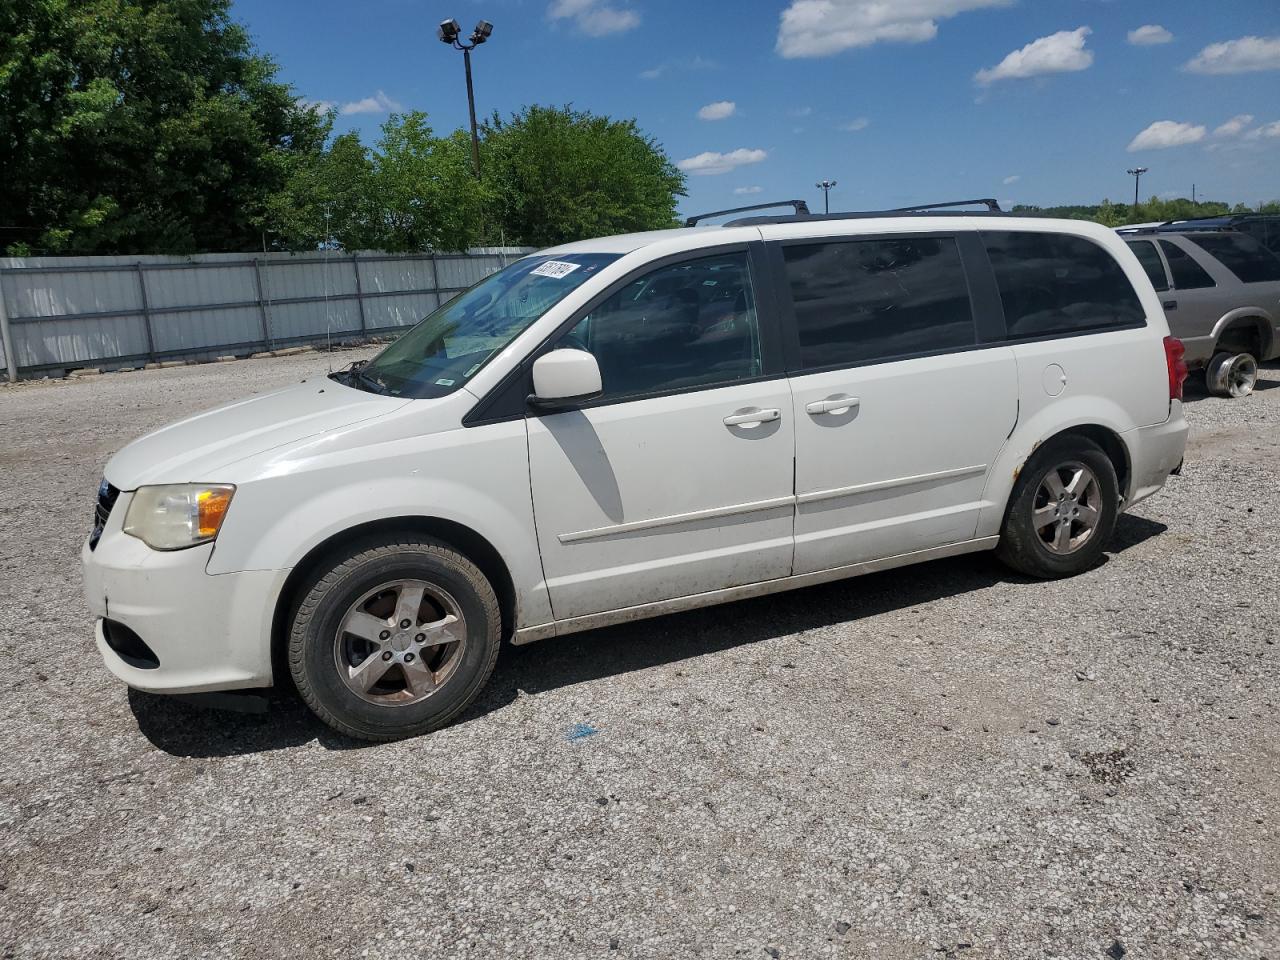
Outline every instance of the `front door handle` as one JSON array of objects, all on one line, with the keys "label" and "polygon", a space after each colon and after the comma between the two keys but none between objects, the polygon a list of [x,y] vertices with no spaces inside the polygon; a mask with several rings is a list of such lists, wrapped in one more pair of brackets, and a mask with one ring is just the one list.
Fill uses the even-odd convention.
[{"label": "front door handle", "polygon": [[812,415],[831,414],[841,414],[859,407],[860,403],[859,398],[851,397],[836,397],[808,403],[805,411]]},{"label": "front door handle", "polygon": [[722,422],[728,426],[754,427],[764,423],[779,420],[782,412],[776,408],[753,410],[733,414],[725,417]]},{"label": "front door handle", "polygon": [[1166,311],[1171,310],[1177,310],[1178,304],[1176,300],[1163,301],[1162,306]]}]

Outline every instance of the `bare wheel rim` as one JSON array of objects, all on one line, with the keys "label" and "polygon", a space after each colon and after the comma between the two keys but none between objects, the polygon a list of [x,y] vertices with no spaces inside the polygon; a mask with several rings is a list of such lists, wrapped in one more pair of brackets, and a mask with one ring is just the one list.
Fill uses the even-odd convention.
[{"label": "bare wheel rim", "polygon": [[1080,550],[1093,536],[1101,519],[1102,500],[1100,484],[1096,475],[1088,466],[1078,461],[1067,461],[1048,471],[1040,482],[1033,504],[1032,519],[1034,529],[1042,544],[1053,554],[1068,555]]},{"label": "bare wheel rim", "polygon": [[443,687],[457,670],[466,645],[466,620],[456,599],[438,586],[419,579],[389,581],[371,590],[352,603],[337,627],[334,646],[335,666],[344,685],[363,700],[380,705],[406,706],[423,701]]},{"label": "bare wheel rim", "polygon": [[1253,391],[1257,376],[1257,364],[1254,358],[1247,354],[1240,354],[1233,359],[1226,374],[1226,383],[1228,391],[1233,398],[1240,398],[1248,395]]}]

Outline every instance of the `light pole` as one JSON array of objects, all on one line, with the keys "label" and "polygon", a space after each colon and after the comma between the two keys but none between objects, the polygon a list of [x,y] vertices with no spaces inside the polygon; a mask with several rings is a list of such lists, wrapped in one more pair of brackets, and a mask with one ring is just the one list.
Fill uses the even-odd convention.
[{"label": "light pole", "polygon": [[1139,204],[1139,183],[1142,175],[1148,172],[1149,168],[1142,167],[1127,169],[1127,173],[1135,178],[1134,201],[1134,214],[1136,217]]},{"label": "light pole", "polygon": [[837,181],[828,179],[821,180],[814,185],[824,191],[824,213],[829,214],[829,190],[837,185]]},{"label": "light pole", "polygon": [[462,51],[464,55],[465,70],[471,132],[473,165],[476,178],[480,178],[479,144],[475,109],[470,56],[471,50],[487,41],[493,30],[492,22],[480,19],[466,43],[460,40],[460,27],[456,19],[449,19],[441,22],[438,29],[438,37],[440,41]]}]

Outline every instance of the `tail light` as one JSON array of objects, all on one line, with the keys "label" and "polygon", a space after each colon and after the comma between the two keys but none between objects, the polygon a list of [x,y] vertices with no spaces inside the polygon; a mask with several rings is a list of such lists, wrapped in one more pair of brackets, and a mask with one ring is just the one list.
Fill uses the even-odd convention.
[{"label": "tail light", "polygon": [[1188,375],[1188,367],[1184,359],[1185,347],[1181,340],[1172,336],[1166,336],[1163,340],[1167,363],[1168,373],[1169,400],[1181,400],[1183,396],[1183,384]]}]

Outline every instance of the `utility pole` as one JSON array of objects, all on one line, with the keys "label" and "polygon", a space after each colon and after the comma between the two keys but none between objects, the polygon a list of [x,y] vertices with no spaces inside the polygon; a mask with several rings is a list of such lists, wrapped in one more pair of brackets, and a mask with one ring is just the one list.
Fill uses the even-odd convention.
[{"label": "utility pole", "polygon": [[823,179],[822,181],[815,183],[815,186],[823,190],[824,194],[824,213],[829,214],[829,190],[837,185],[837,181],[828,179]]},{"label": "utility pole", "polygon": [[442,21],[438,29],[438,40],[463,52],[471,132],[473,166],[475,177],[479,180],[481,175],[480,168],[478,132],[476,117],[470,55],[473,49],[487,41],[493,30],[492,22],[482,20],[478,22],[466,44],[460,40],[460,27],[456,19]]},{"label": "utility pole", "polygon": [[1139,185],[1141,176],[1150,170],[1148,168],[1142,167],[1127,169],[1127,173],[1135,178],[1134,199],[1133,208],[1136,217],[1139,204]]},{"label": "utility pole", "polygon": [[1196,203],[1196,185],[1197,184],[1193,183],[1192,188],[1191,197],[1193,205]]}]

